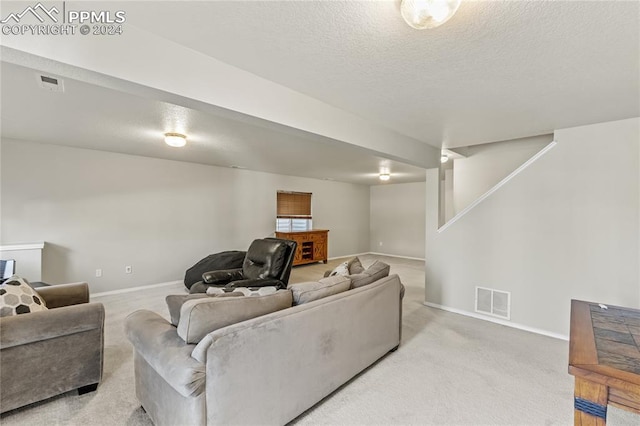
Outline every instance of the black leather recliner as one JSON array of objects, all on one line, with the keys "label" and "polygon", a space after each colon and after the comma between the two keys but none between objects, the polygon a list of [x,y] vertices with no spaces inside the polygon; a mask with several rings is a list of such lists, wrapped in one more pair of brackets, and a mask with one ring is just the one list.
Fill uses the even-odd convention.
[{"label": "black leather recliner", "polygon": [[255,287],[274,286],[281,290],[287,287],[291,271],[294,256],[297,245],[295,241],[273,238],[255,239],[248,250],[241,268],[211,271],[203,274],[202,286],[193,286],[199,288],[218,287],[223,287],[228,290],[238,287]]}]

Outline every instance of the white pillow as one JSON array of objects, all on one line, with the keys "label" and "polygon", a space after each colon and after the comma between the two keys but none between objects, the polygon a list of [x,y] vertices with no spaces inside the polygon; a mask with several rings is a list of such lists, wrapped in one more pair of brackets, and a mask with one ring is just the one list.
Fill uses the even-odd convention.
[{"label": "white pillow", "polygon": [[[241,293],[245,296],[260,296],[267,295],[275,293],[278,289],[274,286],[266,286],[252,289],[245,287],[238,287],[233,289],[233,293]],[[223,292],[222,288],[212,287],[208,287],[206,294],[211,296],[220,295],[233,294],[230,292]]]},{"label": "white pillow", "polygon": [[339,265],[331,272],[329,276],[341,275],[344,276],[349,275],[348,262],[344,262]]}]

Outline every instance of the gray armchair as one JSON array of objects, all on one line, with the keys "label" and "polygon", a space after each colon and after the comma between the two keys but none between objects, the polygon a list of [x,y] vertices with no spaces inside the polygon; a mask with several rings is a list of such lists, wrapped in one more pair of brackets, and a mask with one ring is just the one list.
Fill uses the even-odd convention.
[{"label": "gray armchair", "polygon": [[37,290],[50,310],[0,318],[0,357],[2,364],[0,371],[0,410],[4,412],[76,389],[80,394],[96,390],[102,376],[104,344],[104,306],[99,303],[89,303],[89,292],[87,283],[75,283],[40,288]]}]

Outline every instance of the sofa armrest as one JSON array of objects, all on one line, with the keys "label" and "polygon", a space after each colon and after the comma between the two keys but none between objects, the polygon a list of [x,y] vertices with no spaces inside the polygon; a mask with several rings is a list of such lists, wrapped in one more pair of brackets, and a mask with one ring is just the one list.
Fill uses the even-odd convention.
[{"label": "sofa armrest", "polygon": [[137,356],[141,356],[159,375],[179,393],[187,398],[202,389],[205,378],[205,365],[195,359],[191,355],[195,345],[187,344],[178,336],[176,328],[155,312],[144,310],[139,310],[130,314],[125,321],[125,329],[127,337],[133,346]]},{"label": "sofa armrest", "polygon": [[17,346],[96,329],[103,330],[105,313],[103,305],[99,303],[85,303],[78,305],[70,306],[49,310],[0,318],[0,349]]},{"label": "sofa armrest", "polygon": [[51,309],[66,306],[87,303],[89,302],[89,290],[87,282],[80,282],[38,288],[36,291],[44,300],[47,307]]},{"label": "sofa armrest", "polygon": [[278,289],[285,289],[287,286],[281,281],[277,279],[245,279],[231,282],[224,287],[231,289],[241,287],[259,287],[274,286]]},{"label": "sofa armrest", "polygon": [[203,281],[208,284],[225,284],[236,280],[240,280],[244,278],[241,267],[236,269],[218,270],[214,271],[206,272],[202,275]]}]

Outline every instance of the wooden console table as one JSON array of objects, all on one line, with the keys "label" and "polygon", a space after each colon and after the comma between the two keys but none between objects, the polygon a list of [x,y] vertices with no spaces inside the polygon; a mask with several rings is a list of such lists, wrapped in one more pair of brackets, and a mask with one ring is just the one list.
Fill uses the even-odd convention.
[{"label": "wooden console table", "polygon": [[569,353],[569,373],[575,376],[574,409],[574,425],[606,425],[607,404],[640,414],[640,310],[613,306],[601,307],[600,304],[571,300],[570,348]]},{"label": "wooden console table", "polygon": [[294,266],[304,264],[322,261],[326,264],[328,259],[327,255],[328,251],[328,230],[308,230],[310,231],[287,232],[275,232],[277,238],[287,239],[292,240],[297,242],[297,247],[293,263]]}]

